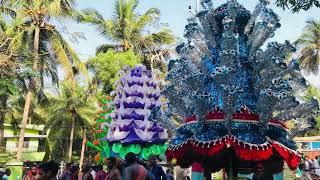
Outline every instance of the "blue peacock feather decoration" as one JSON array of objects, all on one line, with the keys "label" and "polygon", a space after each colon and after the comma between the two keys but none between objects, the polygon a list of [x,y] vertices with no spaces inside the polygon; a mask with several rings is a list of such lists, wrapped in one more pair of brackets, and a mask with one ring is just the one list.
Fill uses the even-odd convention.
[{"label": "blue peacock feather decoration", "polygon": [[[223,150],[232,148],[238,158],[248,161],[266,161],[276,154],[280,155],[291,168],[296,168],[299,161],[292,135],[285,127],[285,122],[290,120],[309,119],[305,123],[305,128],[310,128],[314,123],[313,111],[318,109],[318,102],[314,100],[309,102],[303,102],[297,99],[296,95],[306,89],[308,84],[300,73],[298,63],[294,60],[286,62],[287,56],[297,49],[287,40],[283,43],[269,42],[265,48],[261,48],[267,40],[274,36],[274,32],[280,27],[279,18],[268,6],[268,1],[261,0],[252,13],[239,4],[235,0],[231,0],[217,8],[213,8],[211,0],[201,0],[202,10],[193,17],[188,19],[188,23],[185,27],[185,35],[186,41],[175,49],[181,56],[180,60],[172,60],[169,64],[168,74],[166,78],[167,83],[161,92],[167,101],[166,107],[154,109],[151,116],[154,121],[158,121],[170,128],[175,127],[175,135],[170,144],[167,153],[167,159],[176,159],[179,165],[188,166],[194,161],[200,161],[204,163],[206,158],[212,158]],[[292,134],[297,134],[305,129],[302,128]],[[180,125],[176,126],[177,118]],[[186,157],[191,160],[185,161]]]}]

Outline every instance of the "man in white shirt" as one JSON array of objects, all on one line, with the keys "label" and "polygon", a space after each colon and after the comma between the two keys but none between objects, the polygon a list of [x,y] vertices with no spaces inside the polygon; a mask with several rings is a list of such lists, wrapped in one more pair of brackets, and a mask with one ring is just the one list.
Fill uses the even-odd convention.
[{"label": "man in white shirt", "polygon": [[301,180],[312,180],[310,172],[310,168],[309,159],[308,161],[309,157],[307,156],[305,156],[304,164],[304,168],[302,169],[302,173]]},{"label": "man in white shirt", "polygon": [[96,170],[97,166],[94,166],[91,171],[92,172],[90,172],[93,178],[94,179],[95,179],[97,171],[96,173]]},{"label": "man in white shirt", "polygon": [[320,177],[320,168],[319,163],[317,159],[313,159],[314,169],[314,174],[318,177]]}]

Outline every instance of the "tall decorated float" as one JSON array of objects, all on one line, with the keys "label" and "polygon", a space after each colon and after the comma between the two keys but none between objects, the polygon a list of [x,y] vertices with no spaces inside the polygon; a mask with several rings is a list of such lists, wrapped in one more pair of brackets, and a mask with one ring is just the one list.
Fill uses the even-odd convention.
[{"label": "tall decorated float", "polygon": [[242,168],[252,172],[258,164],[273,174],[281,172],[285,161],[289,168],[293,169],[297,168],[300,158],[291,134],[285,125],[287,121],[291,120],[304,127],[311,127],[314,121],[313,113],[318,107],[317,101],[304,102],[297,98],[297,94],[305,90],[307,83],[300,73],[298,64],[295,60],[287,61],[287,56],[296,50],[288,40],[283,43],[270,42],[263,46],[268,39],[272,37],[280,25],[278,16],[269,8],[267,0],[260,0],[252,14],[234,0],[229,1],[217,8],[213,8],[211,0],[200,0],[202,8],[195,16],[188,19],[188,23],[185,27],[186,42],[175,48],[182,58],[178,60],[172,60],[169,64],[169,71],[166,78],[167,83],[162,90],[162,94],[167,101],[166,106],[154,109],[151,116],[154,121],[160,121],[171,129],[175,128],[174,136],[170,143],[166,152],[167,160],[172,162],[182,167],[189,167],[195,162],[199,163],[208,170],[214,172],[223,169],[229,170],[229,174],[237,174]]},{"label": "tall decorated float", "polygon": [[167,148],[166,142],[168,138],[167,130],[160,125],[159,123],[150,121],[149,118],[153,109],[160,106],[160,83],[155,74],[142,65],[139,65],[131,69],[129,66],[126,66],[119,72],[120,78],[115,84],[116,90],[110,94],[114,96],[113,103],[114,109],[110,115],[112,120],[108,128],[108,132],[105,137],[100,139],[101,142],[107,142],[110,148],[103,151],[104,154],[108,157],[112,156],[124,159],[127,153],[132,152],[136,154],[141,158],[147,161],[151,155],[163,156]]}]

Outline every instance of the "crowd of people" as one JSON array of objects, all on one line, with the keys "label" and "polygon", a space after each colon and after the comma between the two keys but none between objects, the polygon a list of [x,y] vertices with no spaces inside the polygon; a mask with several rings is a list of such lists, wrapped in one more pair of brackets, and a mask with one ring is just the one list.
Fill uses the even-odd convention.
[{"label": "crowd of people", "polygon": [[[126,156],[124,161],[114,157],[108,158],[107,171],[104,171],[103,165],[92,165],[86,161],[80,168],[79,164],[73,163],[67,163],[64,169],[60,170],[59,164],[55,161],[51,161],[39,164],[33,164],[22,178],[24,180],[175,180],[173,170],[169,168],[164,172],[163,168],[158,164],[158,160],[156,156],[151,156],[148,161],[142,161],[133,153],[128,153]],[[320,157],[312,158],[305,156],[299,166],[297,176],[299,179],[308,180],[320,179]],[[7,168],[0,172],[0,179],[7,180],[11,173],[11,169]],[[193,171],[192,175],[196,175],[194,167],[192,170]],[[190,177],[186,175],[184,180],[190,179]],[[260,178],[254,177],[252,179],[258,179]],[[271,176],[270,179],[274,179]],[[202,179],[204,179],[202,174]]]},{"label": "crowd of people", "polygon": [[[103,165],[92,165],[86,161],[80,168],[79,164],[73,163],[67,163],[64,169],[60,171],[60,167],[57,162],[53,161],[46,162],[38,165],[37,164],[33,164],[23,177],[22,180],[174,180],[173,172],[171,169],[167,169],[165,173],[162,167],[158,164],[158,160],[156,156],[151,156],[147,162],[143,161],[136,157],[135,153],[128,153],[124,161],[114,157],[108,159],[107,167],[107,171],[104,171]],[[7,175],[2,177],[10,176],[9,168]]]},{"label": "crowd of people", "polygon": [[320,164],[320,159],[318,156],[314,158],[310,158],[307,156],[305,156],[301,162],[298,169],[298,177],[300,176],[301,179],[306,180],[320,179],[320,169],[319,162]]}]

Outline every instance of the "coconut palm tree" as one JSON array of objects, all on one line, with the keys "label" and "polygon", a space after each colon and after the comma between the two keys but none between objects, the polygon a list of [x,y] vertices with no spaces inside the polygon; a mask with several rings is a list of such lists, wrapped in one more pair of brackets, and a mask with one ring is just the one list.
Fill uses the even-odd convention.
[{"label": "coconut palm tree", "polygon": [[[307,90],[302,98],[304,100],[309,101],[313,99],[316,99],[320,104],[320,90],[319,88],[314,86],[309,86]],[[305,135],[310,136],[315,136],[320,134],[319,132],[320,128],[320,116],[319,112],[316,112],[317,114],[316,113],[315,124],[316,122],[315,127],[305,132]]]},{"label": "coconut palm tree", "polygon": [[68,160],[71,161],[72,155],[73,144],[73,140],[75,132],[79,132],[80,131],[84,132],[86,128],[90,126],[92,118],[95,114],[96,107],[95,100],[86,98],[85,90],[81,87],[77,87],[73,89],[68,82],[61,83],[59,92],[60,96],[52,96],[49,101],[50,105],[49,111],[51,112],[48,118],[47,126],[49,127],[51,131],[56,132],[54,131],[69,130],[70,128],[70,133],[63,133],[65,134],[69,134],[68,151]]},{"label": "coconut palm tree", "polygon": [[300,62],[301,68],[305,70],[308,73],[318,73],[320,62],[320,21],[312,20],[308,20],[303,33],[295,43],[299,46],[303,46],[299,54],[298,59]]},{"label": "coconut palm tree", "polygon": [[0,52],[0,148],[3,144],[4,126],[3,126],[6,115],[8,110],[8,106],[7,104],[8,100],[11,95],[15,94],[16,90],[16,87],[14,83],[14,77],[13,79],[14,73],[14,67],[17,65],[13,62],[12,62],[8,56]]},{"label": "coconut palm tree", "polygon": [[139,15],[136,11],[138,4],[138,0],[116,0],[115,3],[113,17],[112,19],[106,19],[97,11],[93,9],[86,9],[82,11],[82,15],[79,19],[80,21],[89,23],[96,26],[98,32],[109,40],[112,42],[110,43],[101,45],[97,49],[97,53],[102,52],[107,52],[108,49],[113,48],[111,49],[117,48],[121,51],[125,51],[132,50],[136,53],[143,56],[150,55],[154,56],[157,55],[160,57],[159,52],[163,49],[165,45],[172,45],[175,41],[175,37],[169,29],[165,28],[160,28],[160,30],[156,32],[150,32],[150,29],[159,29],[159,27],[155,27],[160,17],[160,11],[155,8],[151,8],[141,15]]},{"label": "coconut palm tree", "polygon": [[4,33],[8,28],[8,24],[2,16],[0,16],[0,43],[1,41],[0,50],[0,148],[3,144],[4,127],[3,125],[7,114],[9,109],[8,103],[9,97],[15,94],[16,94],[17,90],[15,82],[15,80],[17,77],[16,68],[20,67],[18,61],[17,63],[17,58],[14,57],[6,52],[6,49],[8,44],[8,40],[4,40],[5,38]]},{"label": "coconut palm tree", "polygon": [[74,8],[75,4],[74,0],[20,0],[10,1],[3,1],[0,9],[2,14],[3,13],[9,14],[12,18],[13,25],[11,29],[8,29],[5,33],[9,40],[8,49],[6,50],[12,54],[17,54],[25,56],[26,64],[30,64],[25,68],[29,69],[29,77],[27,81],[28,86],[28,90],[25,96],[25,100],[22,123],[18,145],[17,160],[21,160],[25,128],[28,120],[31,103],[35,92],[42,92],[43,88],[44,77],[49,76],[54,82],[58,82],[57,76],[53,75],[55,73],[55,69],[57,63],[61,65],[65,71],[66,77],[70,82],[71,87],[75,88],[76,84],[74,74],[75,69],[85,71],[85,66],[83,66],[76,54],[63,38],[57,28],[53,23],[62,18],[72,18],[77,14]]}]

